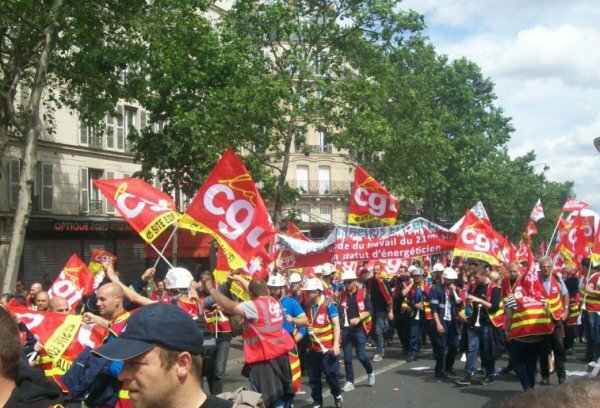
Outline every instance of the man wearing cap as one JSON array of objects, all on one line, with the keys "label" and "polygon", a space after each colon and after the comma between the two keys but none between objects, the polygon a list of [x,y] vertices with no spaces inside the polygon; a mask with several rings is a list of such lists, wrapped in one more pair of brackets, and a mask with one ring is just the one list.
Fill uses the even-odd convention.
[{"label": "man wearing cap", "polygon": [[355,348],[357,358],[366,370],[368,377],[368,384],[372,387],[375,383],[375,374],[371,363],[366,355],[366,337],[371,329],[371,317],[372,307],[369,295],[365,289],[357,287],[357,277],[354,271],[346,271],[342,276],[342,280],[345,287],[340,296],[340,319],[342,323],[342,345],[346,378],[346,382],[342,390],[348,392],[355,389],[354,382],[354,375],[352,361],[352,349]]},{"label": "man wearing cap", "polygon": [[375,328],[375,336],[377,347],[373,360],[375,362],[381,361],[384,354],[384,346],[385,342],[384,335],[384,331],[386,320],[393,321],[394,317],[392,307],[393,307],[392,298],[388,284],[382,277],[382,269],[381,264],[377,263],[373,266],[373,276],[366,283],[366,288],[371,298],[373,309],[373,317]]},{"label": "man wearing cap", "polygon": [[255,279],[249,283],[248,288],[251,300],[242,303],[238,303],[228,298],[217,290],[209,279],[203,278],[203,283],[210,294],[226,314],[241,316],[244,320],[242,336],[244,344],[244,352],[251,389],[261,393],[266,406],[283,407],[290,407],[294,396],[294,387],[288,352],[294,348],[294,342],[291,336],[283,329],[284,313],[278,301],[269,295],[268,288],[264,281]]},{"label": "man wearing cap", "polygon": [[[459,340],[459,336],[457,316],[459,305],[462,301],[457,292],[456,283],[458,276],[456,272],[453,268],[449,267],[444,269],[442,275],[443,283],[436,282],[430,291],[430,297],[431,309],[435,326],[433,338],[433,348],[436,361],[435,370],[435,377],[441,379],[447,378],[449,374],[455,374],[453,366],[458,350]],[[436,268],[434,265],[434,272]]]},{"label": "man wearing cap", "polygon": [[127,327],[116,340],[93,352],[112,361],[123,361],[124,365],[119,375],[119,379],[129,391],[130,398],[134,407],[164,407],[219,408],[231,407],[233,403],[205,394],[201,387],[203,335],[201,331],[187,314],[179,308],[160,302],[140,308],[129,320]]},{"label": "man wearing cap", "polygon": [[319,408],[323,407],[322,384],[321,376],[324,374],[334,400],[335,408],[342,408],[343,400],[338,380],[340,368],[339,364],[340,346],[340,331],[339,316],[336,304],[321,293],[322,287],[319,278],[311,278],[306,280],[303,289],[306,299],[306,313],[308,317],[308,333],[310,341],[310,349],[307,354],[307,366],[313,402],[313,408]]}]

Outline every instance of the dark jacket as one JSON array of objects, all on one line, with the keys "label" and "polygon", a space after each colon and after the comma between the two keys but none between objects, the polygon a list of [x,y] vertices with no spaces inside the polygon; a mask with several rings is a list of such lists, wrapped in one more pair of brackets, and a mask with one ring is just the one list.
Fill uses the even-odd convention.
[{"label": "dark jacket", "polygon": [[60,404],[62,400],[62,393],[58,385],[53,381],[45,377],[41,370],[29,366],[23,362],[21,362],[15,388],[3,408],[47,408],[55,404]]}]

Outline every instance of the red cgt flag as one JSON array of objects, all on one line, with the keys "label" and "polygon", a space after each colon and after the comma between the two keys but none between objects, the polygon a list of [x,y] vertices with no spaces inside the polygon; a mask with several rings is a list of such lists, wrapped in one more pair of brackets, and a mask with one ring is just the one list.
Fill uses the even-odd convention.
[{"label": "red cgt flag", "polygon": [[586,236],[584,221],[582,215],[575,215],[565,230],[561,231],[560,240],[557,247],[557,251],[564,257],[566,263],[570,265],[580,265],[581,259],[588,257],[589,253],[588,240]]},{"label": "red cgt flag", "polygon": [[293,238],[299,239],[305,241],[311,241],[295,224],[290,221],[288,221],[286,231],[287,229],[286,235],[287,235]]},{"label": "red cgt flag", "polygon": [[175,204],[172,198],[164,192],[158,190],[142,180],[134,178],[107,180],[109,179],[93,180],[94,184],[111,203],[129,224],[147,243],[150,243],[182,216],[175,211]]},{"label": "red cgt flag", "polygon": [[479,202],[473,209],[468,209],[457,235],[456,245],[454,251],[454,256],[479,259],[484,261],[492,265],[499,266],[499,260],[502,256],[502,243],[505,239],[494,230],[485,210]]},{"label": "red cgt flag", "polygon": [[591,252],[591,261],[596,264],[600,264],[600,229],[597,230],[599,231],[596,231]]},{"label": "red cgt flag", "polygon": [[104,270],[103,262],[109,262],[114,265],[116,263],[117,257],[108,251],[98,249],[94,249],[88,265],[89,270],[94,275]]},{"label": "red cgt flag", "polygon": [[94,289],[94,277],[83,261],[74,253],[48,291],[49,297],[60,296],[66,298],[68,302],[70,312],[74,312],[79,302],[83,296],[92,293]]},{"label": "red cgt flag", "polygon": [[379,220],[391,225],[395,225],[399,209],[399,200],[393,196],[361,167],[357,166],[356,168],[354,181],[349,209],[348,224],[359,224]]},{"label": "red cgt flag", "polygon": [[568,212],[577,211],[585,208],[589,206],[590,205],[586,203],[572,198],[569,198],[565,204],[562,210],[562,212]]},{"label": "red cgt flag", "polygon": [[267,209],[250,175],[242,163],[232,150],[228,149],[217,164],[189,206],[186,212],[179,222],[179,227],[212,235],[224,251],[231,269],[237,269],[244,268],[249,261],[257,255],[275,232]]}]

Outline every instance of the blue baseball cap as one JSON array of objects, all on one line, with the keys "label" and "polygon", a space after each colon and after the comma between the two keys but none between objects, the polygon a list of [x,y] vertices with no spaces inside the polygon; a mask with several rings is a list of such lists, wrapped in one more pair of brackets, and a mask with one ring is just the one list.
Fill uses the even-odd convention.
[{"label": "blue baseball cap", "polygon": [[178,351],[186,351],[196,355],[202,353],[203,339],[203,334],[190,316],[180,308],[166,303],[158,302],[141,308],[128,319],[126,326],[117,338],[101,347],[93,353],[110,360],[127,360],[138,356],[150,350],[155,346],[159,346],[167,350]]}]

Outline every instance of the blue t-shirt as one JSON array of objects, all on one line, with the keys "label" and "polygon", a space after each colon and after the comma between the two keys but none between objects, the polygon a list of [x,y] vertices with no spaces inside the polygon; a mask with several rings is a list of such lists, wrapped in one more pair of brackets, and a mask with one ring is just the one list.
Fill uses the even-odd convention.
[{"label": "blue t-shirt", "polygon": [[[286,296],[281,299],[281,305],[285,315],[289,315],[294,318],[304,315],[305,313],[299,303],[294,299]],[[284,320],[283,323],[283,329],[292,335],[294,330],[295,325]],[[298,331],[304,338],[306,335],[306,327],[298,327]]]}]

